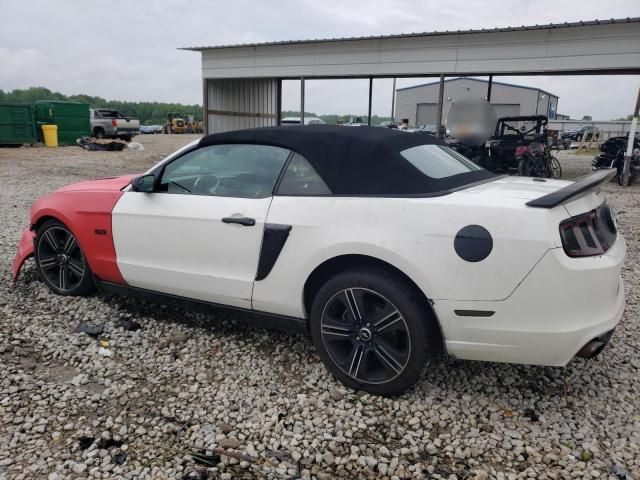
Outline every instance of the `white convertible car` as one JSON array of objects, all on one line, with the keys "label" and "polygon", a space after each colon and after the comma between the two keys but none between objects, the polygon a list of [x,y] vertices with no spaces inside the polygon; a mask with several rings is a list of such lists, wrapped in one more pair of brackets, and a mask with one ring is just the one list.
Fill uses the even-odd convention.
[{"label": "white convertible car", "polygon": [[318,126],[255,128],[207,136],[179,150],[141,176],[112,178],[72,184],[34,202],[30,226],[24,232],[12,270],[16,279],[24,260],[33,254],[39,276],[52,291],[65,295],[87,294],[97,287],[114,291],[159,294],[256,312],[310,332],[314,345],[327,368],[344,384],[378,394],[396,395],[416,383],[429,355],[440,352],[463,359],[563,366],[575,356],[592,357],[606,345],[624,309],[624,290],[620,274],[626,247],[599,187],[615,173],[602,170],[575,182],[496,176],[474,164],[429,134],[406,134],[389,129]]}]

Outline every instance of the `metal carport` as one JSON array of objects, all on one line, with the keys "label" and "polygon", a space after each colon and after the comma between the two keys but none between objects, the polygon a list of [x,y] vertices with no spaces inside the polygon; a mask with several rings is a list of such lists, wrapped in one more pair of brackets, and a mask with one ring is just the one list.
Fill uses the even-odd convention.
[{"label": "metal carport", "polygon": [[304,115],[304,79],[369,78],[369,115],[371,111],[371,87],[373,78],[423,77],[470,76],[525,75],[640,74],[640,17],[541,25],[475,30],[416,33],[398,35],[290,41],[218,46],[188,47],[183,50],[201,51],[202,65],[205,131],[210,133],[246,127],[276,125],[280,117],[283,79],[301,79],[301,116]]}]

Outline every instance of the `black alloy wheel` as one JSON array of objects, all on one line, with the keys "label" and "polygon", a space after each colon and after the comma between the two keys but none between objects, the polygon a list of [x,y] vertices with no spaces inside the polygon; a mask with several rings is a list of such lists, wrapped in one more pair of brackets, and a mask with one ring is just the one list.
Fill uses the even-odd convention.
[{"label": "black alloy wheel", "polygon": [[91,272],[85,257],[75,236],[64,224],[54,220],[50,220],[44,223],[38,231],[36,238],[36,247],[35,256],[37,269],[41,278],[53,292],[63,295],[83,295],[91,292],[94,287]]},{"label": "black alloy wheel", "polygon": [[439,336],[435,321],[426,301],[417,288],[398,275],[383,269],[362,267],[351,269],[330,278],[315,297],[311,311],[310,326],[313,342],[326,367],[336,378],[349,387],[387,396],[398,395],[414,385],[418,380],[429,353],[436,350],[435,341]]},{"label": "black alloy wheel", "polygon": [[325,306],[321,320],[321,333],[324,344],[332,360],[343,372],[355,380],[372,384],[389,382],[398,376],[406,367],[411,351],[411,337],[406,323],[396,306],[379,293],[363,288],[348,288],[335,293]]}]

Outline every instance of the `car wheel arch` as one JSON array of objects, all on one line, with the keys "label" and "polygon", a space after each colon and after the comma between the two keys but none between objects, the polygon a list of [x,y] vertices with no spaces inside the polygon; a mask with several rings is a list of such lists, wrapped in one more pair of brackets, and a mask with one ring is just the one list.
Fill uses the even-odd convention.
[{"label": "car wheel arch", "polygon": [[308,320],[314,298],[320,289],[328,279],[332,276],[353,268],[362,267],[371,267],[385,270],[401,277],[412,286],[423,299],[429,310],[438,332],[439,338],[436,343],[441,347],[443,353],[446,351],[445,341],[440,322],[433,307],[433,303],[428,296],[427,292],[424,292],[410,276],[394,265],[386,261],[372,256],[359,254],[343,254],[327,259],[317,266],[308,276],[304,284],[303,291],[303,303],[305,312],[305,316]]}]

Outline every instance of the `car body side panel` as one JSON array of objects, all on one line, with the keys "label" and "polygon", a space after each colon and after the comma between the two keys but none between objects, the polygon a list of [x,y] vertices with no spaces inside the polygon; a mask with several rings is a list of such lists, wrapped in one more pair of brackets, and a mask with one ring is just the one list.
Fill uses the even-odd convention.
[{"label": "car body side panel", "polygon": [[[568,217],[565,210],[528,209],[524,215],[522,198],[497,202],[491,194],[463,191],[441,197],[425,198],[305,197],[274,197],[267,221],[274,223],[286,223],[293,226],[288,240],[268,277],[255,283],[253,295],[254,309],[294,316],[304,316],[303,299],[304,283],[313,270],[324,261],[345,254],[368,255],[389,263],[408,275],[430,299],[499,300],[507,298],[549,249],[559,246],[558,216]],[[479,223],[493,236],[493,250],[485,260],[472,263],[461,259],[454,250],[454,238],[461,228]]]},{"label": "car body side panel", "polygon": [[75,190],[69,187],[39,199],[33,204],[31,212],[31,223],[36,224],[46,217],[55,218],[69,227],[76,237],[85,255],[93,274],[101,280],[121,284],[125,283],[117,264],[113,238],[111,213],[115,205],[123,193],[119,190],[99,190],[85,189]]}]

